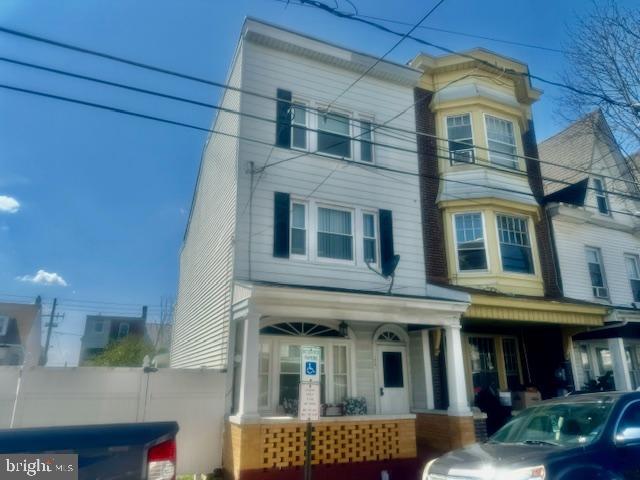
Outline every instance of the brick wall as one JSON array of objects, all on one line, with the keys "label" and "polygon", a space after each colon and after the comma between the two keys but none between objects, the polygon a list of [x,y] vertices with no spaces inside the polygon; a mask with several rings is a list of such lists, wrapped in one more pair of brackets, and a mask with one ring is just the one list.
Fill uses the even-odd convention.
[{"label": "brick wall", "polygon": [[427,457],[429,453],[438,455],[476,442],[474,418],[470,416],[459,417],[446,415],[446,412],[441,413],[423,413],[417,414],[416,421],[416,436],[419,452],[422,457]]},{"label": "brick wall", "polygon": [[[545,292],[545,295],[549,297],[558,297],[562,296],[562,289],[557,271],[554,247],[552,241],[552,234],[548,217],[545,209],[541,207],[541,217],[535,226],[535,231],[537,240]],[[541,171],[540,162],[527,158],[526,163],[529,182],[531,190],[539,204],[542,205],[544,194],[544,189]],[[523,143],[524,153],[526,157],[539,158],[538,150],[533,122],[529,120],[528,130],[523,135]]]},{"label": "brick wall", "polygon": [[[436,138],[418,135],[417,140],[417,145],[420,179],[420,189],[422,213],[423,238],[426,275],[428,282],[444,284],[448,282],[448,272],[443,221],[442,215],[436,203],[440,183],[439,174]],[[420,88],[414,88],[416,127],[416,131],[436,136],[435,116],[429,107],[433,93]]]}]

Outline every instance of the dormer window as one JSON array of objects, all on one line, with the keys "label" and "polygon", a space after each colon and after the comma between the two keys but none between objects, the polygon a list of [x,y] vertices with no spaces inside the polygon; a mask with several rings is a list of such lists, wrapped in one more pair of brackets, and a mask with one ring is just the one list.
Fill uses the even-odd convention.
[{"label": "dormer window", "polygon": [[604,215],[609,215],[610,213],[607,194],[603,180],[598,178],[594,178],[593,182],[598,211]]},{"label": "dormer window", "polygon": [[513,123],[509,121],[489,115],[485,115],[485,121],[490,163],[512,169],[518,169],[518,163],[516,143]]},{"label": "dormer window", "polygon": [[474,163],[474,158],[473,139],[471,121],[471,114],[461,114],[463,115],[448,116],[446,120],[447,124],[447,133],[449,153],[449,157],[452,163],[455,162]]}]

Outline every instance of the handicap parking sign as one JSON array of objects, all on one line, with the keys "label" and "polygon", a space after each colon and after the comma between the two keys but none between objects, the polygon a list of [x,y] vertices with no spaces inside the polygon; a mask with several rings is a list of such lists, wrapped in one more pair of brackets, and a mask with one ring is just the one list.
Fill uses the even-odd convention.
[{"label": "handicap parking sign", "polygon": [[301,368],[302,374],[301,382],[305,383],[308,382],[319,382],[319,367],[322,355],[322,349],[318,346],[309,346],[305,345],[301,347]]},{"label": "handicap parking sign", "polygon": [[305,365],[305,374],[310,376],[314,376],[317,375],[317,363],[312,361],[307,361]]}]

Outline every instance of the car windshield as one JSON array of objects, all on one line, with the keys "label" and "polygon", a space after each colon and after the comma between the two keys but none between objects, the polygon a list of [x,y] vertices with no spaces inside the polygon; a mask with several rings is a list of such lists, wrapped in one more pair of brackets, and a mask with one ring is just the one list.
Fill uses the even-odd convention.
[{"label": "car windshield", "polygon": [[613,405],[612,401],[568,403],[556,403],[529,408],[523,411],[492,436],[490,441],[494,443],[515,443],[563,446],[584,445],[591,443],[597,437],[604,426]]}]

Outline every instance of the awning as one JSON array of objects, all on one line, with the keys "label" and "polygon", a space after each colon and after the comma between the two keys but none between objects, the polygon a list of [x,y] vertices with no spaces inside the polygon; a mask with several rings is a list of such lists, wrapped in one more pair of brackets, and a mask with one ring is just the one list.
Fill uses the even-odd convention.
[{"label": "awning", "polygon": [[608,313],[608,308],[604,306],[553,300],[541,298],[537,299],[529,297],[515,297],[503,295],[471,294],[471,307],[463,314],[463,318],[524,322],[530,322],[565,325],[602,326],[605,318]]},{"label": "awning", "polygon": [[630,322],[632,323],[623,324],[596,329],[579,333],[573,336],[573,340],[597,340],[615,338],[627,338],[640,339],[640,323]]}]

